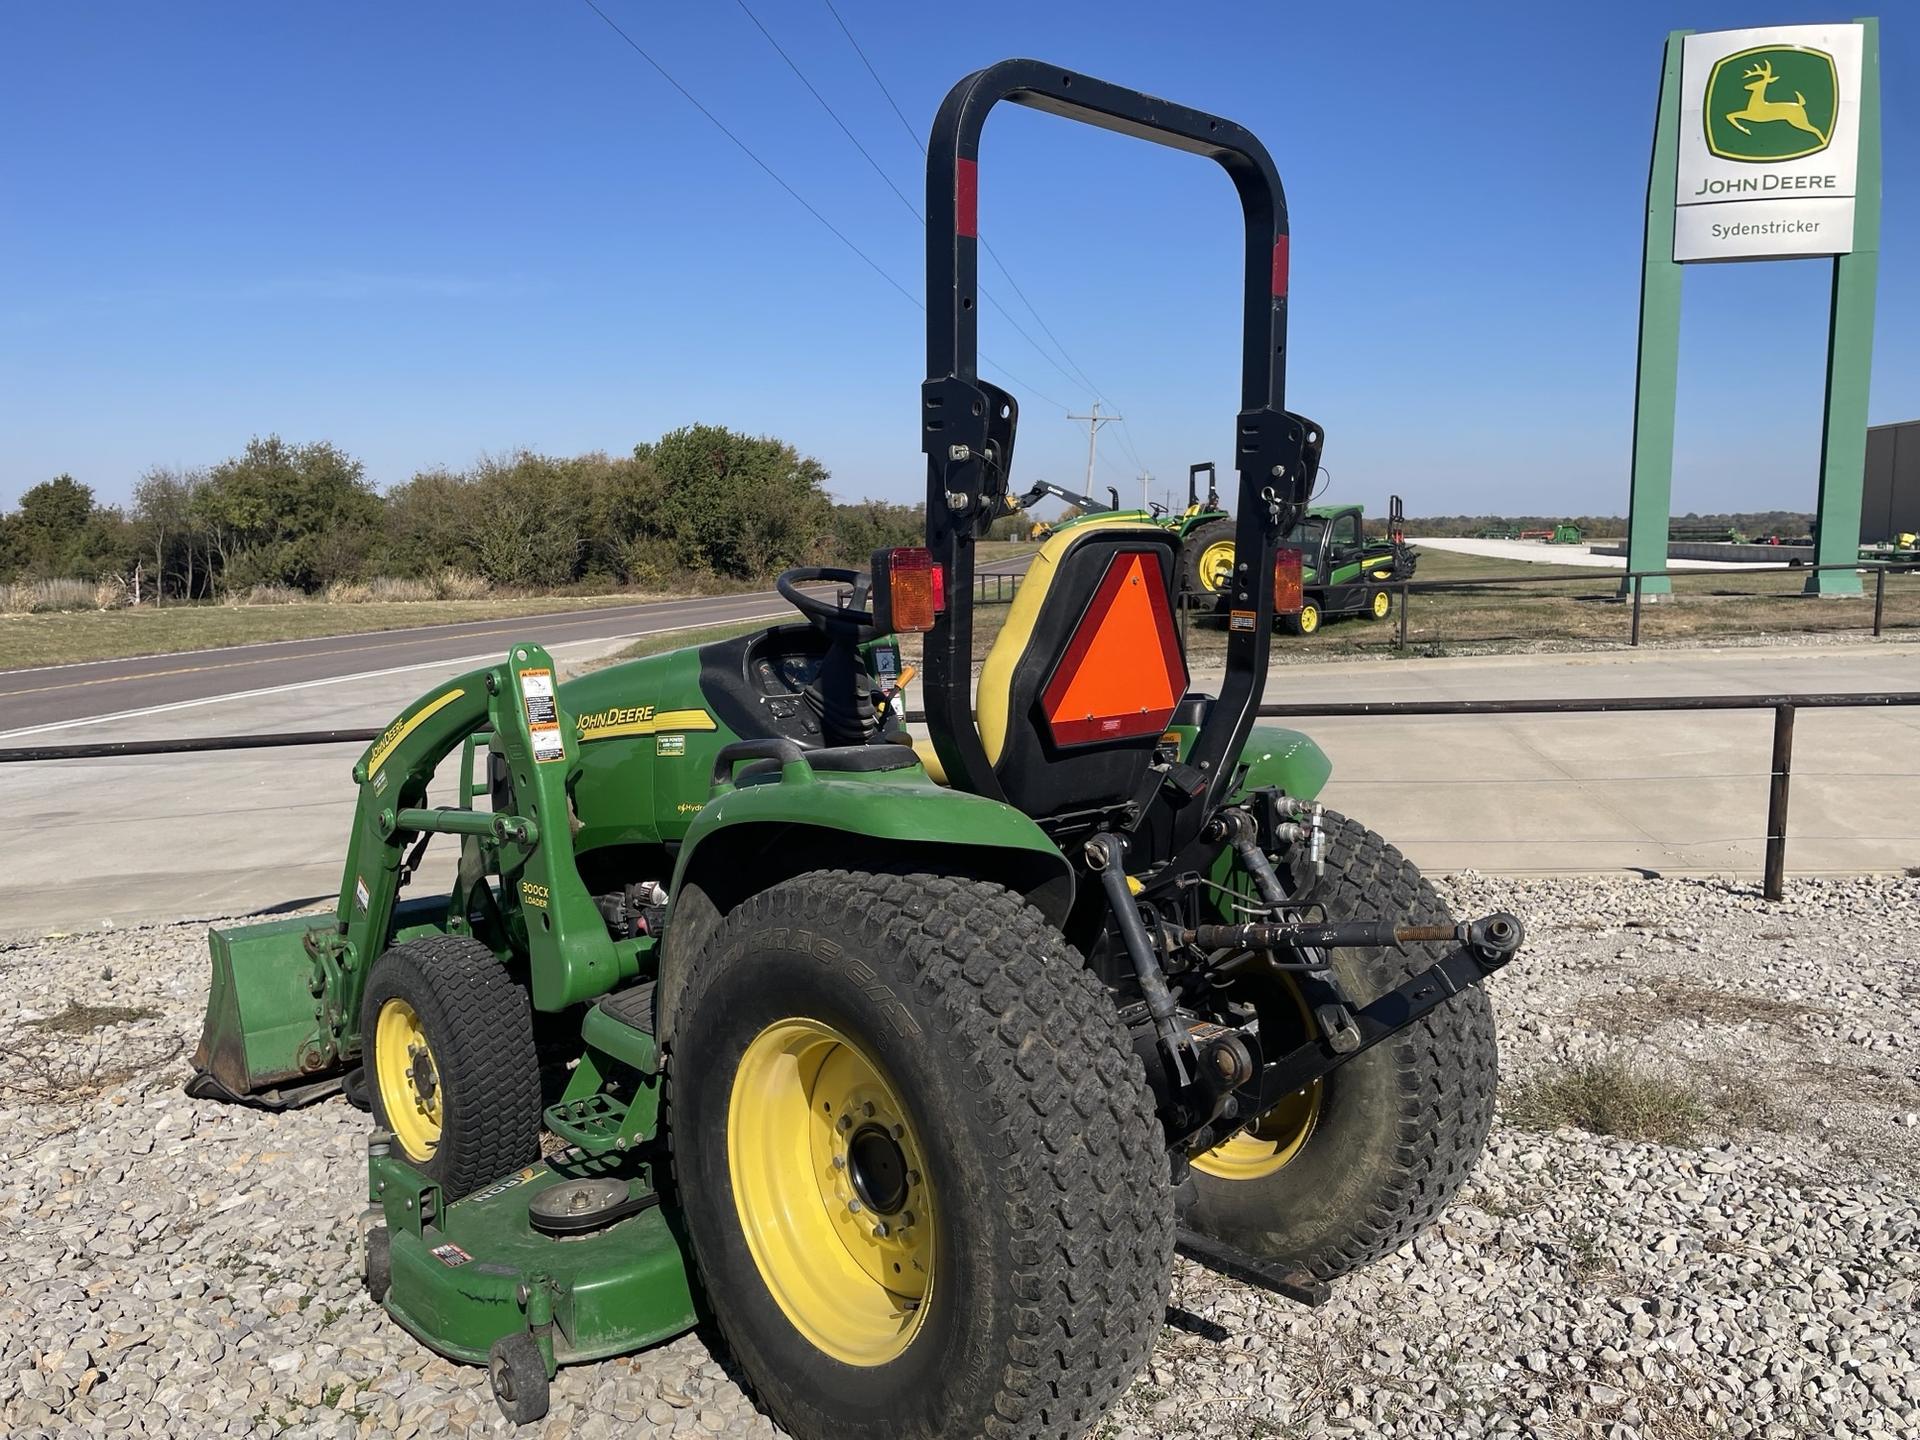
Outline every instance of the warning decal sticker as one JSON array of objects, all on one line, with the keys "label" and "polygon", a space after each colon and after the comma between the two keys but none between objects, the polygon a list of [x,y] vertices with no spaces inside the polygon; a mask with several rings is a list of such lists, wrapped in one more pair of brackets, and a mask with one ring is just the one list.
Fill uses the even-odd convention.
[{"label": "warning decal sticker", "polygon": [[521,672],[520,677],[524,705],[535,762],[540,763],[565,759],[564,741],[560,729],[552,673],[545,669],[528,669]]}]

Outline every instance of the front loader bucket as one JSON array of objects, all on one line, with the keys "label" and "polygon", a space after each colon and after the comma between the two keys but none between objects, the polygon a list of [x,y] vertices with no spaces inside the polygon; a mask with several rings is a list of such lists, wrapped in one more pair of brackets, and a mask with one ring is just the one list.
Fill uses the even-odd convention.
[{"label": "front loader bucket", "polygon": [[322,1049],[318,1003],[311,988],[315,967],[302,942],[316,922],[311,916],[208,931],[212,966],[208,1010],[187,1093],[197,1097],[237,1100],[275,1110],[300,1105],[337,1091],[342,1081]]}]

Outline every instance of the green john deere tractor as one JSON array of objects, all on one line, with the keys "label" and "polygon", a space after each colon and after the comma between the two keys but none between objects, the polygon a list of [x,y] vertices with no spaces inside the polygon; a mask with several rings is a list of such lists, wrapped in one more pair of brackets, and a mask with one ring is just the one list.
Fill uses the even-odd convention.
[{"label": "green john deere tractor", "polygon": [[[1223,510],[1217,487],[1216,465],[1210,461],[1189,466],[1189,503],[1182,513],[1163,521],[1182,539],[1181,578],[1183,594],[1195,605],[1217,605],[1232,588],[1235,527],[1233,518]],[[1199,477],[1205,473],[1208,488],[1203,500],[1199,491]]]},{"label": "green john deere tractor", "polygon": [[[359,796],[335,911],[212,932],[212,993],[192,1093],[284,1107],[348,1087],[370,1103],[366,1285],[390,1318],[437,1353],[488,1367],[499,1408],[515,1422],[539,1417],[556,1367],[637,1350],[708,1319],[774,1420],[801,1438],[1084,1435],[1143,1365],[1163,1318],[1174,1248],[1309,1303],[1334,1279],[1393,1251],[1435,1216],[1473,1168],[1493,1112],[1497,1051],[1484,980],[1517,952],[1520,922],[1498,914],[1462,923],[1391,844],[1318,800],[1330,763],[1304,735],[1255,725],[1267,677],[1277,549],[1304,505],[1323,436],[1284,405],[1286,211],[1268,152],[1234,123],[1033,61],[1015,59],[968,76],[943,103],[928,148],[928,374],[918,404],[928,474],[926,546],[877,552],[871,571],[794,569],[778,581],[800,621],[556,683],[553,660],[533,642],[433,689],[397,717],[353,767]],[[1245,209],[1247,268],[1236,547],[1225,675],[1216,695],[1192,689],[1174,618],[1180,537],[1138,517],[1104,516],[1064,529],[1041,550],[974,685],[971,594],[976,542],[1005,510],[1018,404],[976,371],[976,161],[983,122],[1003,99],[1201,154],[1228,170]],[[912,740],[902,712],[900,634],[922,637],[926,737]],[[450,894],[400,899],[434,836],[460,845]],[[448,805],[429,802],[429,783],[457,756]]]},{"label": "green john deere tractor", "polygon": [[[1123,516],[1163,526],[1181,541],[1178,603],[1211,608],[1218,606],[1231,588],[1235,529],[1233,518],[1222,509],[1213,461],[1192,464],[1189,476],[1189,504],[1176,515],[1155,501],[1145,510],[1122,510],[1116,488],[1108,487],[1109,500],[1104,502],[1044,480],[1038,481],[1023,494],[1008,501],[1008,509],[1026,509],[1046,498],[1061,500],[1078,512],[1058,521],[1033,525],[1032,538],[1045,539],[1066,527],[1099,517]],[[1207,477],[1207,492],[1203,501],[1198,487],[1201,474]]]},{"label": "green john deere tractor", "polygon": [[[1384,620],[1392,613],[1391,584],[1413,576],[1418,555],[1405,542],[1401,499],[1391,498],[1388,534],[1384,540],[1368,540],[1361,505],[1313,506],[1304,510],[1281,542],[1282,560],[1274,609],[1279,623],[1292,634],[1314,634],[1325,619],[1349,614]],[[1236,528],[1233,518],[1221,509],[1211,461],[1190,468],[1189,505],[1181,516],[1160,520],[1182,537],[1181,586],[1192,602],[1230,611],[1235,568]],[[1204,501],[1199,498],[1198,477],[1205,472],[1209,488]]]}]

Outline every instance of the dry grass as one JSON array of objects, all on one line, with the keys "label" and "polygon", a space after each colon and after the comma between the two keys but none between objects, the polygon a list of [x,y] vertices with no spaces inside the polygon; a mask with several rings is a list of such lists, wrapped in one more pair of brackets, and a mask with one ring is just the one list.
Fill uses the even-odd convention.
[{"label": "dry grass", "polygon": [[1635,991],[1594,997],[1581,1005],[1580,1016],[1596,1028],[1619,1034],[1642,1035],[1664,1020],[1680,1018],[1709,1021],[1725,1025],[1756,1024],[1792,1031],[1801,1029],[1810,1017],[1832,1013],[1824,1007],[1804,1002],[1776,999],[1750,991],[1722,990],[1667,975],[1637,979]]},{"label": "dry grass", "polygon": [[54,579],[22,582],[0,585],[0,613],[12,615],[42,614],[65,611],[105,608],[99,605],[97,589],[95,583],[74,579]]},{"label": "dry grass", "polygon": [[147,1006],[132,1007],[69,1002],[65,1009],[53,1015],[24,1022],[24,1027],[61,1035],[77,1035],[90,1034],[117,1024],[160,1018],[160,1011]]},{"label": "dry grass", "polygon": [[303,591],[275,583],[259,583],[243,591],[231,591],[222,598],[222,604],[229,607],[252,606],[279,606],[302,605],[308,603],[310,597]]},{"label": "dry grass", "polygon": [[1546,1068],[1521,1084],[1504,1107],[1505,1119],[1522,1128],[1548,1131],[1569,1125],[1597,1134],[1674,1146],[1690,1145],[1707,1117],[1708,1099],[1693,1085],[1636,1067],[1619,1056]]},{"label": "dry grass", "polygon": [[438,598],[431,582],[412,578],[377,577],[368,584],[368,599],[372,601],[403,603],[420,603]]},{"label": "dry grass", "polygon": [[161,1018],[160,1012],[149,1007],[101,1006],[71,1001],[62,1012],[20,1025],[9,1037],[0,1038],[0,1097],[64,1104],[97,1095],[171,1062],[185,1050],[185,1038],[177,1033],[144,1034],[110,1033],[120,1026]]},{"label": "dry grass", "polygon": [[483,577],[453,569],[448,569],[440,572],[434,579],[434,598],[454,601],[483,599],[492,593],[492,583]]},{"label": "dry grass", "polygon": [[[11,614],[0,620],[0,669],[146,655],[156,655],[250,643],[355,634],[514,616],[568,613],[676,598],[666,593],[617,593],[597,595],[537,596],[497,596],[476,600],[329,603],[323,599],[284,605],[149,605],[98,612],[77,613]],[[777,602],[769,601],[769,613],[780,609]]]}]

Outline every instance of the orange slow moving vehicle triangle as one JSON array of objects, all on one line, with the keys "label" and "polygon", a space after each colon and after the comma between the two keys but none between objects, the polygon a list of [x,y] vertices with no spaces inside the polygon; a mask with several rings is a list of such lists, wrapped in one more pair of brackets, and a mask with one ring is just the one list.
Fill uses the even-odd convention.
[{"label": "orange slow moving vehicle triangle", "polygon": [[1095,595],[1041,696],[1041,708],[1056,744],[1068,746],[1163,732],[1187,687],[1187,675],[1156,553],[1145,551],[1120,551],[1114,555]]}]

